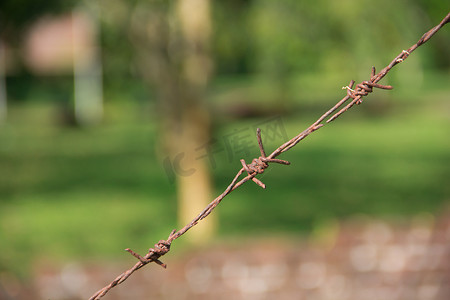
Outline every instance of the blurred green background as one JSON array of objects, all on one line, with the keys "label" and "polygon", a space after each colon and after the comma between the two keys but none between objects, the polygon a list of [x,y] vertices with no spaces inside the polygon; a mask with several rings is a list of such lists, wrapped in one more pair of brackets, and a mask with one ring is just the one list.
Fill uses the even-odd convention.
[{"label": "blurred green background", "polygon": [[[5,80],[8,112],[0,127],[0,271],[27,277],[34,261],[55,261],[129,258],[121,250],[128,247],[141,252],[179,226],[177,220],[176,185],[164,165],[164,156],[157,148],[160,121],[157,87],[148,84],[138,67],[140,60],[132,27],[133,20],[143,9],[170,23],[175,1],[115,1],[81,2],[48,1],[48,7],[33,8],[33,1],[4,1],[0,4],[1,18],[1,38],[8,50]],[[391,71],[381,83],[394,85],[393,91],[375,90],[362,104],[312,135],[281,157],[292,162],[290,167],[274,165],[262,176],[266,191],[250,182],[228,196],[215,212],[219,221],[215,239],[279,236],[314,235],[325,224],[360,214],[397,220],[423,213],[439,214],[450,201],[450,29],[445,27],[437,35]],[[250,153],[233,153],[233,162],[225,149],[224,136],[277,116],[288,138],[302,131],[346,94],[340,89],[353,79],[358,82],[369,79],[371,65],[381,70],[403,49],[407,49],[449,12],[449,5],[444,1],[407,0],[403,1],[342,1],[318,0],[313,2],[293,0],[235,0],[210,2],[212,30],[210,41],[210,55],[214,69],[205,91],[204,104],[212,115],[213,123],[211,136],[222,150],[216,152],[214,165],[209,162],[216,196],[221,193],[240,167],[240,157],[248,162],[259,154],[254,136]],[[36,74],[26,66],[21,49],[28,31],[40,17],[65,14],[74,7],[84,9],[95,15],[102,68],[103,92],[103,115],[100,123],[84,127],[73,120],[74,92],[72,72],[49,75]],[[266,151],[270,152],[282,143],[281,138],[266,141]],[[190,238],[188,233],[177,245]]]}]

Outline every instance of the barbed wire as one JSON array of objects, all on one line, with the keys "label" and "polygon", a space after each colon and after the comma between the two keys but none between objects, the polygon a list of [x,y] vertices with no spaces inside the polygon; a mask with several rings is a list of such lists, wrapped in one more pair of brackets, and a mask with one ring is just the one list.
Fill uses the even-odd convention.
[{"label": "barbed wire", "polygon": [[[378,84],[379,81],[396,65],[404,61],[415,50],[420,46],[425,43],[438,31],[446,24],[450,22],[450,11],[439,24],[424,34],[417,43],[413,45],[408,49],[403,51],[398,55],[383,69],[377,74],[374,66],[372,69],[370,79],[357,84],[354,89],[355,80],[351,80],[348,86],[342,87],[347,91],[347,95],[306,129],[291,139],[280,146],[267,157],[261,138],[261,131],[258,127],[256,134],[261,155],[248,164],[242,159],[240,160],[242,167],[237,173],[230,184],[223,192],[207,205],[203,211],[188,224],[179,230],[174,229],[169,235],[166,240],[161,240],[155,244],[154,248],[150,248],[147,254],[143,257],[130,249],[124,249],[139,260],[134,266],[118,276],[108,285],[96,292],[89,300],[96,300],[101,298],[114,287],[128,279],[133,273],[148,264],[154,262],[166,269],[166,265],[158,259],[169,252],[172,242],[184,234],[209,215],[227,195],[248,181],[251,180],[263,188],[267,187],[256,176],[263,173],[270,163],[276,163],[286,165],[291,163],[284,160],[276,159],[276,157],[292,148],[309,135],[337,118],[353,106],[361,104],[364,97],[371,93],[374,88],[391,90],[392,86]],[[248,174],[243,178],[238,180],[245,171]],[[344,106],[348,99],[352,100]]]}]

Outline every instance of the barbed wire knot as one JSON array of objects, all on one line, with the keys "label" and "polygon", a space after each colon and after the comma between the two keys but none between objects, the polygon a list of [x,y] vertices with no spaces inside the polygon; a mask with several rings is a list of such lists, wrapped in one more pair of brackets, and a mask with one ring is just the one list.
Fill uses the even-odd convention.
[{"label": "barbed wire knot", "polygon": [[161,240],[153,246],[155,247],[153,248],[149,248],[148,253],[143,257],[137,253],[128,248],[126,249],[125,250],[138,259],[144,265],[149,263],[154,262],[160,265],[164,268],[168,267],[167,266],[167,265],[160,261],[159,258],[160,257],[164,255],[170,251],[171,242],[174,237],[176,230],[173,230],[170,234],[168,239],[166,240]]},{"label": "barbed wire knot", "polygon": [[[372,92],[374,87],[375,88],[385,89],[389,90],[394,87],[387,85],[382,85],[375,82],[376,78],[375,76],[376,72],[375,67],[372,67],[371,77],[370,80],[363,81],[356,85],[355,89],[352,88],[355,82],[354,80],[351,80],[349,85],[342,88],[347,90],[347,95],[354,100],[357,105],[362,104],[362,98]],[[403,51],[409,55],[408,51],[403,50]]]},{"label": "barbed wire knot", "polygon": [[251,164],[246,164],[245,160],[243,159],[240,160],[244,170],[253,178],[250,179],[263,188],[266,188],[265,184],[255,177],[258,174],[262,174],[267,167],[269,162],[277,163],[287,165],[291,163],[288,161],[277,159],[267,157],[263,146],[261,136],[261,132],[260,128],[257,128],[257,139],[260,150],[261,156],[252,160]]}]

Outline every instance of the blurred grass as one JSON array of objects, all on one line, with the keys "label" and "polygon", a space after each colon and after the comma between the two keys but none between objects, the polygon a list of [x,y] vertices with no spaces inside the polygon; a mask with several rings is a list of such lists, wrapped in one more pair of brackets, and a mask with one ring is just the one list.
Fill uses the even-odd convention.
[{"label": "blurred grass", "polygon": [[[171,184],[155,152],[155,124],[147,108],[132,102],[112,102],[106,104],[106,118],[104,124],[90,129],[63,127],[54,123],[58,112],[50,102],[12,104],[9,114],[9,122],[0,128],[0,243],[2,250],[0,268],[22,273],[22,266],[37,259],[71,260],[126,257],[121,250],[130,246],[141,253],[176,227],[176,209],[175,186]],[[450,201],[450,117],[449,88],[445,83],[449,76],[430,76],[436,88],[419,92],[401,91],[389,96],[386,91],[377,91],[366,99],[362,106],[354,108],[336,121],[312,135],[280,158],[291,160],[291,167],[274,165],[261,176],[267,187],[265,191],[250,183],[230,195],[216,212],[220,217],[220,233],[222,237],[255,235],[302,234],[310,232],[318,220],[346,218],[354,214],[365,214],[386,218],[398,218],[426,212],[437,214]],[[300,105],[295,112],[282,117],[287,134],[291,137],[304,129],[338,100],[335,92],[325,101],[323,95],[309,95],[308,103],[315,102],[314,111]],[[222,150],[217,157],[217,166],[212,170],[217,194],[223,191],[240,166],[239,159],[229,164],[226,152]],[[217,140],[232,131],[260,121],[252,119],[222,124],[215,133]],[[388,105],[380,114],[374,105],[377,99]],[[266,143],[267,153],[279,145],[278,140]],[[259,82],[254,83],[254,97],[258,96]],[[255,141],[254,151],[247,161],[258,155]]]}]

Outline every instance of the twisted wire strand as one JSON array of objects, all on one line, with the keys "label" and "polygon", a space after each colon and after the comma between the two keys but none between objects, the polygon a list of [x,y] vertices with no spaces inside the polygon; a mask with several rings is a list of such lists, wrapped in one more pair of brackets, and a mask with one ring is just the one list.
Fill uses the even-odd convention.
[{"label": "twisted wire strand", "polygon": [[[413,45],[408,49],[404,50],[391,61],[386,67],[376,74],[375,67],[372,67],[371,76],[369,80],[363,81],[353,88],[355,81],[351,80],[350,84],[342,89],[347,89],[347,95],[337,103],[309,127],[288,141],[281,145],[268,156],[266,156],[261,137],[261,132],[259,128],[257,130],[257,139],[261,154],[258,158],[253,159],[250,164],[246,164],[244,160],[241,160],[242,167],[237,173],[227,188],[217,197],[196,217],[188,224],[179,230],[174,229],[169,235],[168,240],[160,240],[154,247],[149,249],[148,253],[143,257],[136,253],[130,249],[124,249],[139,260],[133,267],[121,274],[108,285],[96,292],[89,300],[97,300],[101,298],[110,290],[130,277],[133,273],[149,263],[154,262],[165,268],[167,266],[158,259],[170,251],[170,247],[173,241],[181,236],[210,214],[226,196],[246,182],[251,180],[265,189],[265,185],[258,179],[255,176],[263,173],[270,163],[275,163],[289,165],[288,161],[281,160],[274,158],[282,153],[287,151],[296,145],[313,132],[324,126],[323,121],[331,115],[332,115],[325,123],[330,123],[356,104],[362,104],[362,98],[373,92],[373,88],[385,89],[389,90],[393,87],[379,84],[378,83],[393,67],[407,59],[412,52],[425,43],[446,24],[450,22],[450,11],[440,23],[431,29],[422,36],[417,43]],[[240,180],[238,179],[245,172],[248,174]],[[349,99],[353,99],[348,104],[342,107]]]}]

